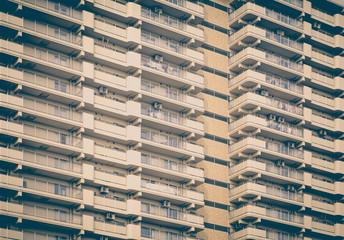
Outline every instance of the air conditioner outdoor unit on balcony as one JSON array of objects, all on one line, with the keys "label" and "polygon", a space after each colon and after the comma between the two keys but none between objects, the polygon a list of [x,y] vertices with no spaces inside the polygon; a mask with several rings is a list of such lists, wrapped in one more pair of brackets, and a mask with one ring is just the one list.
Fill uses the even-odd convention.
[{"label": "air conditioner outdoor unit on balcony", "polygon": [[285,32],[283,30],[279,29],[277,30],[277,34],[284,36],[285,34]]},{"label": "air conditioner outdoor unit on balcony", "polygon": [[154,12],[160,14],[162,14],[162,8],[158,7],[154,7]]},{"label": "air conditioner outdoor unit on balcony", "polygon": [[166,200],[165,199],[162,203],[162,206],[165,207],[170,207],[171,203],[170,205],[170,201]]},{"label": "air conditioner outdoor unit on balcony", "polygon": [[103,86],[100,86],[99,89],[99,93],[103,95],[108,93],[108,88]]},{"label": "air conditioner outdoor unit on balcony", "polygon": [[109,221],[114,221],[115,219],[115,214],[111,212],[107,212],[106,215],[106,220]]},{"label": "air conditioner outdoor unit on balcony", "polygon": [[285,161],[283,160],[278,160],[276,163],[277,166],[284,166],[285,165]]},{"label": "air conditioner outdoor unit on balcony", "polygon": [[326,136],[327,135],[327,131],[324,129],[320,129],[319,131],[319,135],[322,136]]},{"label": "air conditioner outdoor unit on balcony", "polygon": [[285,121],[284,117],[278,116],[277,118],[277,122],[282,123],[284,123],[284,119]]},{"label": "air conditioner outdoor unit on balcony", "polygon": [[267,90],[263,89],[261,90],[260,91],[260,95],[265,96],[269,96],[269,92]]},{"label": "air conditioner outdoor unit on balcony", "polygon": [[288,185],[288,190],[295,191],[295,187],[292,185]]},{"label": "air conditioner outdoor unit on balcony", "polygon": [[163,56],[162,56],[158,54],[157,54],[155,55],[154,56],[154,60],[160,62],[164,61],[163,60]]},{"label": "air conditioner outdoor unit on balcony", "polygon": [[109,187],[107,186],[101,186],[100,189],[100,193],[103,194],[108,194],[109,192]]},{"label": "air conditioner outdoor unit on balcony", "polygon": [[313,27],[317,29],[321,28],[321,23],[319,22],[314,22],[313,25]]},{"label": "air conditioner outdoor unit on balcony", "polygon": [[268,120],[272,120],[275,121],[276,119],[276,115],[272,114],[268,114],[267,117]]},{"label": "air conditioner outdoor unit on balcony", "polygon": [[295,143],[293,142],[288,142],[288,145],[287,143],[288,147],[293,148],[295,148]]},{"label": "air conditioner outdoor unit on balcony", "polygon": [[154,102],[152,105],[154,109],[161,110],[162,108],[162,104],[157,102]]}]

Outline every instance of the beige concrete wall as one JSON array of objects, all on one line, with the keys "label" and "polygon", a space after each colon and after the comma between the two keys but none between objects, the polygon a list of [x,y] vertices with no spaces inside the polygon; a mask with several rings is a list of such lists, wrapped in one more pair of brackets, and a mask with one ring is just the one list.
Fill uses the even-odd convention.
[{"label": "beige concrete wall", "polygon": [[[216,25],[220,26],[224,28],[227,28],[228,26],[227,22],[228,16],[227,12],[214,8],[205,4],[204,5],[205,21],[207,21]],[[224,5],[225,5],[225,3],[221,3]]]},{"label": "beige concrete wall", "polygon": [[223,72],[227,72],[228,64],[228,57],[218,53],[205,49],[204,50],[203,48],[205,65],[209,67],[214,68]]},{"label": "beige concrete wall", "polygon": [[228,43],[228,35],[225,34],[209,28],[203,27],[205,31],[204,32],[205,42],[213,46],[217,47],[221,49],[227,49]]}]

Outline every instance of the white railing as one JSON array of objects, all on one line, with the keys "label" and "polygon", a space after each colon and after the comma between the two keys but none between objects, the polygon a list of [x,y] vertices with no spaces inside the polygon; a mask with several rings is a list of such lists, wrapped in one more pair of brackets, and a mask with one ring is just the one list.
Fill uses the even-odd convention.
[{"label": "white railing", "polygon": [[108,9],[111,11],[116,10],[114,11],[119,11],[125,13],[127,12],[127,8],[125,4],[122,2],[114,0],[94,0],[94,4],[104,6],[111,9]]}]

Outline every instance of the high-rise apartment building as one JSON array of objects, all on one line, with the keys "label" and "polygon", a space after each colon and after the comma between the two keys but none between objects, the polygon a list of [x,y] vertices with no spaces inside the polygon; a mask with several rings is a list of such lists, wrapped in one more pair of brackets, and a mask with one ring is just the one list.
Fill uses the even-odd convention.
[{"label": "high-rise apartment building", "polygon": [[124,239],[151,240],[222,240],[233,239],[335,240],[344,238],[344,98],[344,5],[337,0],[252,0],[143,0],[139,1],[107,0],[1,0],[0,9],[0,239],[36,240],[99,240]]}]

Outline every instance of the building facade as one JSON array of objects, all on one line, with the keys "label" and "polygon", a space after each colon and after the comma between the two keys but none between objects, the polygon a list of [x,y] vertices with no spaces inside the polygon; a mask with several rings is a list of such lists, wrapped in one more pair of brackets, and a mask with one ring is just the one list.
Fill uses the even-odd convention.
[{"label": "building facade", "polygon": [[66,240],[155,239],[164,240],[291,239],[344,239],[344,185],[343,180],[344,118],[344,56],[344,5],[338,1],[276,0],[267,1],[221,0],[158,0],[136,1],[108,0],[3,0],[0,9],[0,239],[53,239]]}]

